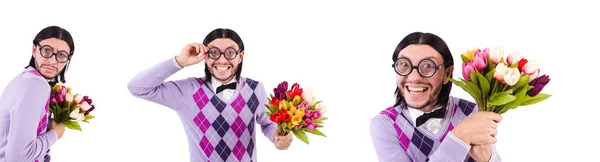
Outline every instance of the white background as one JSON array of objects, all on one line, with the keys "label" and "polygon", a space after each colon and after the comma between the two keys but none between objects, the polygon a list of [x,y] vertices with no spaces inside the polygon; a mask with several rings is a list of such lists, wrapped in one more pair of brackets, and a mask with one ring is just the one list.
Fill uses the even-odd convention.
[{"label": "white background", "polygon": [[[76,49],[67,77],[67,82],[77,92],[91,96],[97,107],[91,124],[83,124],[83,132],[68,130],[52,148],[53,161],[188,161],[189,155],[185,133],[177,115],[167,108],[135,98],[127,90],[126,84],[137,73],[177,54],[186,43],[201,42],[207,33],[218,27],[232,28],[240,34],[246,46],[245,64],[242,75],[262,81],[269,92],[281,81],[300,82],[302,86],[315,88],[315,95],[328,106],[328,120],[323,130],[329,137],[310,136],[311,144],[307,145],[296,139],[288,151],[279,151],[261,134],[257,134],[258,161],[377,161],[369,134],[369,120],[392,103],[396,75],[391,67],[391,55],[399,41],[412,31],[431,32],[440,36],[448,43],[455,59],[455,78],[461,76],[460,53],[467,49],[496,45],[505,45],[521,49],[524,56],[541,61],[541,72],[550,75],[552,79],[543,92],[555,95],[548,100],[533,106],[521,107],[505,114],[499,131],[497,147],[504,161],[564,161],[597,160],[597,128],[597,104],[591,104],[598,89],[594,78],[597,67],[591,65],[597,54],[598,24],[598,6],[572,1],[568,3],[543,2],[535,3],[516,2],[492,3],[470,2],[398,2],[394,3],[334,1],[271,2],[223,1],[216,2],[190,1],[186,2],[164,1],[160,3],[144,1],[131,2],[103,1],[3,1],[0,5],[0,48],[2,56],[0,60],[0,85],[5,86],[29,62],[33,37],[47,25],[56,25],[66,28],[74,37]],[[170,80],[203,75],[203,66],[194,66],[185,69],[169,78]],[[468,94],[455,86],[451,94],[469,99]]]}]

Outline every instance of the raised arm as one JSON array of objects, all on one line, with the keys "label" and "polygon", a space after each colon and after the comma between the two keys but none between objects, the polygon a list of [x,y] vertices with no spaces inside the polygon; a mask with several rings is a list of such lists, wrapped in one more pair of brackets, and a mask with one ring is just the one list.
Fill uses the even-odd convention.
[{"label": "raised arm", "polygon": [[160,63],[136,75],[128,84],[128,89],[133,96],[157,103],[172,109],[177,109],[182,102],[185,94],[190,93],[193,85],[189,79],[174,81],[165,81],[165,79],[169,77],[181,69],[183,68],[178,66],[174,58],[171,58]]},{"label": "raised arm", "polygon": [[192,80],[188,79],[173,81],[166,81],[164,80],[183,68],[190,65],[196,64],[202,61],[206,58],[206,48],[204,45],[197,43],[190,43],[184,47],[178,56],[164,61],[140,73],[129,82],[128,87],[130,93],[136,97],[140,98],[163,105],[172,109],[177,109],[183,101],[185,95],[192,93],[193,87]]},{"label": "raised arm", "polygon": [[38,136],[38,127],[43,116],[39,115],[45,111],[45,107],[50,95],[50,90],[47,82],[39,79],[31,78],[22,80],[22,81],[18,86],[19,91],[16,91],[9,109],[11,118],[6,147],[6,160],[9,162],[33,161],[44,156],[48,150],[57,140],[57,135],[53,130],[43,133]]}]

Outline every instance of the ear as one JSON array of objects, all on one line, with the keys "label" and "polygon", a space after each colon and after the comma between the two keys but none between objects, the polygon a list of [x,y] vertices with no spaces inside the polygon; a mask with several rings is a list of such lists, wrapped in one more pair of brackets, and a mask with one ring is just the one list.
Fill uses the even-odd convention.
[{"label": "ear", "polygon": [[451,66],[447,68],[446,67],[444,79],[444,83],[442,84],[446,84],[450,81],[449,80],[448,78],[452,76],[451,75],[453,71],[454,66]]},{"label": "ear", "polygon": [[35,58],[36,45],[33,45],[32,48],[32,56]]},{"label": "ear", "polygon": [[243,57],[245,53],[245,51],[242,51],[239,55],[240,59],[240,60],[239,62],[240,64],[243,59]]}]

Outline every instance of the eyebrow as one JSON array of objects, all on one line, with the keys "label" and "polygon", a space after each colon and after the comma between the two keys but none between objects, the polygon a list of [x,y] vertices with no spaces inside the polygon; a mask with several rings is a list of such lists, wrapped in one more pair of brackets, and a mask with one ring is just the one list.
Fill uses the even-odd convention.
[{"label": "eyebrow", "polygon": [[[56,49],[56,48],[50,45],[46,44],[40,44],[40,47],[47,46],[51,47],[53,50]],[[69,51],[63,49],[59,49],[58,52],[63,51],[67,52],[67,54],[70,54]]]}]

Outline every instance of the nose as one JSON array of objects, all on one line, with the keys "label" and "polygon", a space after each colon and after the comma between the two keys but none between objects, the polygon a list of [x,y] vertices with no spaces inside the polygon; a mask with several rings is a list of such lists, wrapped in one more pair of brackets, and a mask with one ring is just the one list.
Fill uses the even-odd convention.
[{"label": "nose", "polygon": [[412,81],[419,80],[423,79],[423,78],[418,71],[418,69],[412,69],[412,71],[406,76],[408,81]]}]

